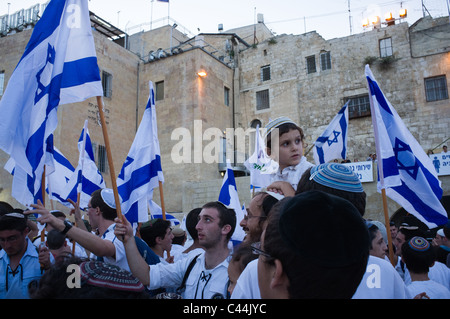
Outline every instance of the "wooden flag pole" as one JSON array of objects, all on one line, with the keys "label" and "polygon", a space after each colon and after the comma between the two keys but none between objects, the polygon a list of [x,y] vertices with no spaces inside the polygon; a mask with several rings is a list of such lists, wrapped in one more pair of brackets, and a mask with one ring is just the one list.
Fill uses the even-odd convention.
[{"label": "wooden flag pole", "polygon": [[388,241],[389,258],[391,262],[391,263],[395,268],[394,253],[393,249],[392,238],[390,228],[390,223],[389,219],[387,203],[386,192],[385,188],[382,188],[381,190],[383,202],[383,207],[385,219],[385,223]]},{"label": "wooden flag pole", "polygon": [[162,183],[163,182],[159,181],[159,186],[160,196],[161,204],[162,214],[163,220],[167,220],[166,219],[165,205],[164,201],[163,188]]},{"label": "wooden flag pole", "polygon": [[[79,191],[77,194],[77,200],[75,210],[78,209],[79,209],[81,194]],[[72,240],[72,255],[75,256],[76,241],[74,240]],[[75,218],[74,220],[74,226],[77,227],[78,227],[76,220]]]},{"label": "wooden flag pole", "polygon": [[[163,186],[161,181],[159,181],[159,186],[160,196],[161,204],[162,214],[163,220],[166,220],[166,216],[165,207],[163,191]],[[170,250],[169,250],[165,252],[167,252],[167,258],[168,260],[171,256],[170,255]]]},{"label": "wooden flag pole", "polygon": [[41,182],[42,194],[42,203],[45,208],[45,184],[46,168],[44,164],[44,168],[43,170]]},{"label": "wooden flag pole", "polygon": [[105,146],[107,153],[107,157],[109,165],[112,187],[114,195],[116,206],[117,216],[122,222],[123,218],[120,203],[115,174],[110,146],[106,123],[104,116],[103,109],[103,102],[101,97],[97,95],[97,100],[102,129],[104,138]]}]

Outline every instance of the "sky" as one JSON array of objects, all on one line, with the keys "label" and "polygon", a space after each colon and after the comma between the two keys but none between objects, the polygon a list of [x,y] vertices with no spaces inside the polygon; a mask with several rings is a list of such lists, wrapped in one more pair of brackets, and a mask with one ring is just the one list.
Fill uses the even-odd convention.
[{"label": "sky", "polygon": [[[326,39],[341,37],[363,32],[362,20],[377,14],[384,21],[385,12],[391,11],[397,19],[400,7],[408,9],[408,16],[406,20],[410,25],[423,16],[422,1],[430,13],[434,17],[449,15],[448,0],[304,0],[170,0],[169,4],[161,1],[143,0],[89,0],[89,9],[102,18],[129,34],[152,28],[156,28],[168,24],[167,16],[171,17],[170,24],[176,22],[180,31],[185,32],[189,31],[191,36],[201,33],[218,33],[218,25],[222,23],[224,31],[238,27],[254,24],[257,19],[257,14],[262,14],[266,25],[275,35],[288,34],[300,34],[311,31],[316,31]],[[42,4],[48,1],[42,0],[0,0],[0,16],[13,13],[23,8],[27,9],[37,3]]]}]

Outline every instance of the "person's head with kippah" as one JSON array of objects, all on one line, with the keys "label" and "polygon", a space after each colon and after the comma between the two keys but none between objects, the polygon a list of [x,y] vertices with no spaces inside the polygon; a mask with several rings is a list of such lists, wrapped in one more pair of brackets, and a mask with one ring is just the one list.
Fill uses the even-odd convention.
[{"label": "person's head with kippah", "polygon": [[435,259],[435,252],[430,243],[423,237],[415,236],[409,240],[404,243],[401,247],[401,253],[402,261],[404,261],[409,271],[418,274],[424,274],[429,272],[429,268],[433,266]]},{"label": "person's head with kippah", "polygon": [[[73,257],[64,259],[54,265],[44,273],[38,285],[30,285],[30,298],[35,299],[139,299],[149,299],[149,295],[146,291],[142,283],[131,273],[115,265],[99,261],[81,259],[77,257]],[[74,277],[78,274],[77,278]]]},{"label": "person's head with kippah", "polygon": [[263,133],[263,137],[266,142],[266,146],[267,154],[273,157],[279,164],[281,170],[290,166],[295,166],[300,162],[303,155],[304,141],[304,132],[297,124],[288,117],[283,116],[270,121],[265,127]]},{"label": "person's head with kippah", "polygon": [[293,197],[287,197],[275,204],[269,216],[268,224],[261,238],[261,244],[253,246],[255,252],[259,254],[258,269],[258,280],[262,298],[286,298],[295,299],[316,298],[320,299],[341,298],[351,298],[359,285],[366,270],[369,253],[369,234],[364,221],[355,207],[348,200],[320,191],[314,190],[298,194]]},{"label": "person's head with kippah", "polygon": [[93,192],[91,196],[90,205],[93,208],[99,208],[102,213],[103,218],[109,220],[113,221],[117,216],[116,205],[113,190],[108,188],[103,189],[99,189]]},{"label": "person's head with kippah", "polygon": [[366,194],[358,177],[351,169],[344,165],[336,163],[327,163],[318,165],[306,170],[299,181],[296,193],[297,194],[311,190],[320,190],[346,199],[352,203],[358,210],[362,216],[364,216],[366,203]]}]

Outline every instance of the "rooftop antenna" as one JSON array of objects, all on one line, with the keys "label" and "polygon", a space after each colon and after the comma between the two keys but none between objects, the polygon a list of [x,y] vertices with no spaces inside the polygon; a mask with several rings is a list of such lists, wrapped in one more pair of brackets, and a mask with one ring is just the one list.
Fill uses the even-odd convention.
[{"label": "rooftop antenna", "polygon": [[350,35],[352,35],[352,18],[351,13],[350,0],[348,0],[348,5],[349,19]]},{"label": "rooftop antenna", "polygon": [[256,45],[256,7],[254,7],[254,41],[253,45]]}]

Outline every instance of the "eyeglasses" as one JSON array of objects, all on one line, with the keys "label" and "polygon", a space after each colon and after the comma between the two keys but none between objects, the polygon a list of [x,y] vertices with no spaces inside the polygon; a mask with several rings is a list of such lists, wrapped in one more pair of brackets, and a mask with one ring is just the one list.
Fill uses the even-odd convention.
[{"label": "eyeglasses", "polygon": [[261,244],[260,242],[256,242],[251,244],[252,252],[252,253],[257,255],[261,255],[265,257],[270,258],[272,259],[273,257],[269,254],[261,249]]},{"label": "eyeglasses", "polygon": [[1,244],[8,243],[6,242],[12,243],[16,242],[19,238],[19,236],[17,235],[12,235],[14,236],[10,236],[6,238],[0,238],[0,244]]}]

